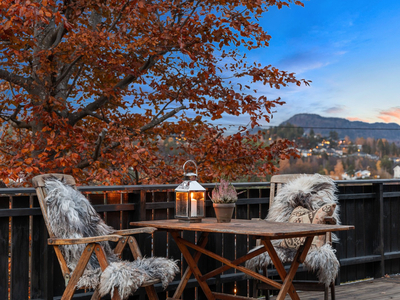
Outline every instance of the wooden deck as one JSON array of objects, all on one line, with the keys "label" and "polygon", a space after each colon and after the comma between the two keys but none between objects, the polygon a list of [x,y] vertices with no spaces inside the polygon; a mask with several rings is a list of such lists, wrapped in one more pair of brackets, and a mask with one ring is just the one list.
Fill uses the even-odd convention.
[{"label": "wooden deck", "polygon": [[[400,300],[400,275],[392,276],[376,279],[363,281],[354,283],[344,284],[336,287],[336,299],[339,300],[361,299],[366,300],[376,300],[395,299]],[[323,299],[323,292],[298,292],[299,296],[301,300],[319,300]],[[270,297],[271,300],[275,299],[275,297]],[[290,297],[286,297],[285,299],[290,299]]]}]

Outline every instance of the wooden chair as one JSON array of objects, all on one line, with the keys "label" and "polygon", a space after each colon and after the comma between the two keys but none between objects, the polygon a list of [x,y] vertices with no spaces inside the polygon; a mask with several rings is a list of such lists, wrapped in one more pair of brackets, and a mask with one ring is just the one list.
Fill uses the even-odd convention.
[{"label": "wooden chair", "polygon": [[[317,281],[305,280],[297,280],[292,282],[296,290],[309,291],[324,291],[324,300],[329,300],[329,288],[331,291],[331,300],[335,300],[335,284],[333,281],[329,287],[327,287],[321,283]],[[290,181],[292,181],[301,176],[311,176],[313,175],[297,174],[287,174],[283,175],[275,175],[271,177],[270,184],[270,195],[269,206],[271,206],[274,201],[276,195],[283,185]],[[265,296],[268,300],[270,290],[276,290],[276,288],[265,283],[254,280],[253,285],[253,295],[257,294],[258,290],[265,290]],[[325,224],[336,224],[335,218],[330,217],[325,217]],[[326,234],[326,243],[332,243],[332,237],[330,232]],[[267,275],[267,268],[263,266],[262,271],[265,277]],[[261,245],[261,241],[257,239],[256,244],[257,246]]]},{"label": "wooden chair", "polygon": [[[84,271],[92,254],[96,255],[102,271],[104,271],[109,264],[103,248],[100,243],[106,241],[118,242],[114,250],[115,254],[120,255],[128,244],[134,259],[143,258],[136,239],[131,235],[145,233],[151,234],[156,228],[149,227],[121,230],[115,230],[112,235],[98,236],[75,239],[62,239],[56,237],[50,225],[47,211],[45,181],[50,178],[56,178],[73,187],[76,189],[76,183],[73,177],[69,175],[59,174],[48,174],[37,176],[32,179],[33,186],[35,187],[43,216],[49,234],[48,245],[54,246],[53,247],[61,268],[62,274],[65,280],[66,288],[62,296],[61,300],[72,299],[78,282]],[[85,249],[82,254],[76,267],[74,270],[70,270],[67,265],[66,261],[59,246],[66,245],[76,245],[78,244],[87,244]],[[150,280],[141,285],[146,289],[149,299],[159,299],[153,285],[160,280]],[[92,300],[100,298],[98,289],[96,289],[91,298]],[[118,292],[115,288],[112,299],[120,299]]]}]

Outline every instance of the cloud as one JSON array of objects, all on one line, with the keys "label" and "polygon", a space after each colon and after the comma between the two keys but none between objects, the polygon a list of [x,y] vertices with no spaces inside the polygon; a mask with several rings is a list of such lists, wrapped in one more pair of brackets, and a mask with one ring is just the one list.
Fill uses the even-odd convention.
[{"label": "cloud", "polygon": [[338,105],[340,106],[336,106],[325,109],[324,112],[330,114],[336,114],[341,113],[345,111],[346,107],[342,105]]},{"label": "cloud", "polygon": [[318,69],[326,66],[330,64],[330,62],[325,60],[327,59],[320,54],[313,51],[308,51],[302,52],[295,53],[284,58],[277,64],[283,66],[283,68],[288,70],[293,71],[297,74],[301,74],[310,70]]},{"label": "cloud", "polygon": [[382,111],[380,111],[378,116],[377,117],[385,122],[389,123],[390,122],[399,122],[400,120],[400,107],[393,107],[388,110]]},{"label": "cloud", "polygon": [[350,121],[359,121],[363,122],[370,123],[370,120],[358,118],[359,117],[347,117],[346,119]]},{"label": "cloud", "polygon": [[316,48],[305,51],[293,53],[281,59],[278,65],[288,70],[293,71],[297,74],[304,73],[308,71],[323,68],[337,62],[339,58],[347,53],[347,51],[341,50],[332,49],[328,50],[324,47],[325,48],[316,47]]}]

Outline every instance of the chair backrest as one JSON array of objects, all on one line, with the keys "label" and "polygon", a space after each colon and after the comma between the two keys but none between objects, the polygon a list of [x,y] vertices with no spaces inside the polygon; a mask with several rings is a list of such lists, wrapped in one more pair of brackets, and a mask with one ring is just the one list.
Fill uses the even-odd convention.
[{"label": "chair backrest", "polygon": [[270,196],[269,205],[271,206],[274,200],[276,195],[282,186],[288,182],[293,180],[301,176],[313,176],[310,174],[285,174],[283,175],[275,175],[271,177],[270,184]]},{"label": "chair backrest", "polygon": [[55,236],[50,225],[49,224],[49,220],[47,212],[47,204],[45,199],[47,195],[45,187],[45,180],[52,178],[56,178],[75,188],[76,188],[76,183],[74,179],[71,175],[59,174],[53,173],[55,174],[47,174],[35,176],[32,180],[32,183],[36,191],[38,199],[41,209],[44,220],[50,237],[53,238]]},{"label": "chair backrest", "polygon": [[[45,185],[45,180],[52,178],[56,178],[75,188],[76,188],[76,183],[73,177],[69,175],[62,174],[58,174],[54,173],[55,174],[47,174],[35,176],[32,180],[32,184],[36,190],[37,195],[44,221],[47,228],[48,232],[50,238],[54,238],[55,235],[50,225],[48,216],[47,211],[47,204],[45,200],[47,195]],[[70,271],[67,265],[65,258],[64,258],[60,248],[56,245],[53,245],[53,247],[60,265],[63,276],[65,279],[66,274],[70,274]]]},{"label": "chair backrest", "polygon": [[[296,179],[297,178],[301,176],[313,176],[313,174],[286,174],[282,175],[275,175],[271,177],[270,184],[270,197],[269,206],[270,208],[275,199],[275,197],[278,192],[283,186],[285,184]],[[329,231],[327,234],[326,232],[326,240],[328,243],[332,243],[332,236],[336,241],[337,239],[336,235],[332,235]],[[337,216],[335,220],[335,223],[338,219],[339,220]],[[257,242],[257,245],[259,245],[259,242]]]}]

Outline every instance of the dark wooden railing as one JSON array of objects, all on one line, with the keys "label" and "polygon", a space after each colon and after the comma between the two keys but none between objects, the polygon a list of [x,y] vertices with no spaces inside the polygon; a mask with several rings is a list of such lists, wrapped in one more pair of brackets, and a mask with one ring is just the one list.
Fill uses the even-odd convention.
[{"label": "dark wooden railing", "polygon": [[[339,233],[340,242],[335,245],[341,264],[340,275],[336,284],[368,278],[400,273],[400,180],[364,180],[362,181],[336,181],[338,185],[342,224],[355,225],[355,230]],[[0,299],[22,300],[27,299],[60,299],[65,286],[58,263],[51,247],[47,247],[47,234],[34,189],[30,188],[0,189]],[[151,186],[111,186],[95,187],[91,186],[79,187],[80,191],[86,194],[96,209],[104,218],[109,225],[119,229],[129,228],[129,222],[136,220],[165,219],[174,218],[174,189],[177,185]],[[269,183],[239,183],[234,185],[240,190],[246,190],[240,196],[235,213],[237,219],[264,218],[268,212],[269,194]],[[254,246],[255,242],[251,237],[228,234],[210,234],[207,248],[230,259],[243,255]],[[143,235],[139,237],[140,247],[146,256],[167,256],[182,260],[178,247],[167,233],[159,231],[151,235]],[[236,289],[238,295],[251,295],[248,279],[244,278],[242,273],[231,270],[216,278],[211,278],[208,283],[212,289],[232,292]],[[194,280],[190,280],[182,299],[205,299]],[[158,285],[159,299],[165,299],[176,287],[179,281],[179,275],[165,292]],[[203,272],[218,264],[208,257],[202,256],[199,265]],[[75,294],[75,299],[90,299],[91,292],[80,291]],[[214,213],[211,202],[207,201],[206,216],[213,217]],[[185,233],[185,237],[195,241],[198,233]],[[306,272],[302,272],[297,275],[299,279],[312,276]],[[131,299],[144,299],[144,294],[140,291]],[[214,184],[203,184],[210,191]],[[182,261],[181,265],[182,271],[186,265]],[[129,253],[124,253],[128,259]]]}]

